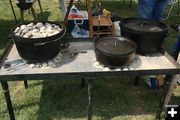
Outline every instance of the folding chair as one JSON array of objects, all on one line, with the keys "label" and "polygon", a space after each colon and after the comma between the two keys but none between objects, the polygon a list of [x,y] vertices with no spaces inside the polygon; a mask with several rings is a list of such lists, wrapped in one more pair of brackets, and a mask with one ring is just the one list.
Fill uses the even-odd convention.
[{"label": "folding chair", "polygon": [[170,8],[166,17],[164,18],[163,19],[163,20],[167,20],[170,16],[174,7],[177,2],[178,4],[178,16],[179,14],[179,0],[168,0],[167,3],[166,7],[169,7],[170,5]]}]

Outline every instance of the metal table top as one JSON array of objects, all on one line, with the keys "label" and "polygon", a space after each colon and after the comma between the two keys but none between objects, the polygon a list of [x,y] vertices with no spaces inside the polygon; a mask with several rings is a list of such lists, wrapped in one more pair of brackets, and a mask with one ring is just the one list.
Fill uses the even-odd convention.
[{"label": "metal table top", "polygon": [[[125,66],[114,69],[110,69],[107,67],[100,65],[96,60],[95,54],[93,48],[93,42],[92,42],[88,40],[83,40],[79,41],[73,40],[75,41],[70,42],[70,46],[68,47],[68,51],[70,51],[70,53],[79,53],[74,57],[69,57],[69,56],[66,52],[63,54],[62,61],[58,63],[54,66],[50,66],[38,68],[36,67],[32,67],[32,65],[26,64],[25,63],[18,54],[18,53],[14,44],[12,48],[7,56],[6,60],[2,63],[2,67],[0,71],[0,80],[13,80],[36,79],[49,79],[56,78],[64,76],[65,77],[88,77],[111,76],[129,76],[146,75],[165,74],[179,74],[180,72],[180,68],[178,64],[176,63],[174,59],[165,52],[164,54],[162,53],[152,55],[148,56],[136,55],[136,57],[135,61],[130,64],[129,66]],[[8,63],[12,65],[8,69],[3,66]]]}]

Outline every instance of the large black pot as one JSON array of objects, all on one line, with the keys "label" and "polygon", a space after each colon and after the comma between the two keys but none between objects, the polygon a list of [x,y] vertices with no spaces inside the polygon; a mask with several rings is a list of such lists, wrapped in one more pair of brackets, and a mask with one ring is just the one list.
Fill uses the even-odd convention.
[{"label": "large black pot", "polygon": [[[55,24],[59,26],[62,30],[61,32],[52,36],[41,38],[26,38],[15,35],[14,32],[15,29],[23,24],[29,24],[29,22],[27,23],[23,23],[16,26],[12,29],[11,30],[11,35],[16,46],[18,52],[20,56],[21,57],[29,62],[41,62],[46,61],[53,58],[54,57],[59,53],[61,47],[60,47],[65,41],[61,39],[64,35],[66,31],[64,25],[55,23],[56,22],[39,21],[39,22],[46,23]],[[33,22],[36,23],[38,23],[37,22]]]},{"label": "large black pot", "polygon": [[161,51],[161,47],[164,40],[167,37],[168,33],[168,27],[163,23],[159,21],[156,21],[139,18],[125,18],[127,19],[122,19],[120,23],[121,31],[121,35],[125,37],[127,37],[136,42],[137,46],[137,53],[143,54],[152,53],[158,52]]},{"label": "large black pot", "polygon": [[113,37],[110,36],[106,37],[95,39],[94,44],[94,48],[96,56],[96,59],[102,64],[108,66],[122,66],[130,64],[134,59],[135,55],[136,48],[136,44],[132,41],[124,37]]}]

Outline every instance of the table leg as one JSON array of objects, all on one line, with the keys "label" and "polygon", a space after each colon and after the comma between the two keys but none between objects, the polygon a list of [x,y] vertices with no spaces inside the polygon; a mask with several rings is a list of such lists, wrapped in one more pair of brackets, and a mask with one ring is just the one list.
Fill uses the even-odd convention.
[{"label": "table leg", "polygon": [[173,88],[172,90],[173,86],[174,88],[174,82],[176,81],[175,76],[169,75],[167,75],[165,80],[165,84],[163,93],[160,101],[158,110],[156,116],[156,120],[160,120],[161,114],[164,107],[164,105],[168,104],[169,101],[171,96],[170,93],[172,93]]},{"label": "table leg", "polygon": [[92,120],[92,92],[93,84],[93,80],[89,79],[88,80],[88,120]]},{"label": "table leg", "polygon": [[81,89],[84,89],[85,87],[85,79],[83,78],[81,78]]},{"label": "table leg", "polygon": [[164,104],[164,105],[168,105],[169,102],[173,93],[173,89],[174,90],[177,83],[177,78],[180,78],[176,75],[172,77],[172,80],[170,84],[169,91],[166,96],[166,98]]},{"label": "table leg", "polygon": [[24,85],[26,90],[28,88],[28,84],[27,80],[24,80]]},{"label": "table leg", "polygon": [[15,120],[14,112],[13,109],[11,100],[9,92],[8,84],[7,81],[3,81],[1,82],[4,93],[5,98],[7,105],[10,117],[10,120]]},{"label": "table leg", "polygon": [[134,85],[137,86],[140,78],[139,76],[136,76],[134,81]]}]

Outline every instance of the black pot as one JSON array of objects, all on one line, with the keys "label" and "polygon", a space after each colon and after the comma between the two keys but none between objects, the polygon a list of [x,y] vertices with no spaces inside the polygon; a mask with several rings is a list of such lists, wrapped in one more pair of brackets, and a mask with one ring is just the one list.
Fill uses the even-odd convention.
[{"label": "black pot", "polygon": [[143,54],[159,52],[162,48],[161,47],[164,40],[167,37],[168,33],[168,27],[163,23],[159,21],[156,21],[139,18],[129,18],[125,19],[122,19],[120,23],[121,31],[121,35],[125,37],[127,37],[136,42],[137,46],[137,53]]},{"label": "black pot", "polygon": [[18,7],[23,10],[28,10],[26,9],[32,8],[30,7],[34,4],[31,2],[29,2],[29,3],[24,0],[19,0],[19,2],[17,4]]},{"label": "black pot", "polygon": [[[61,29],[62,27],[62,31],[59,33],[55,35],[43,38],[26,38],[18,36],[17,37],[14,33],[15,28],[20,26],[24,24],[29,24],[29,22],[27,23],[20,24],[16,26],[11,30],[11,34],[14,42],[16,46],[18,52],[20,56],[21,57],[29,62],[41,62],[46,61],[53,58],[54,57],[59,53],[61,47],[60,46],[65,43],[65,41],[61,39],[64,35],[66,30],[64,26],[60,24],[54,23],[56,22],[38,21],[38,22],[47,23],[59,25]],[[34,22],[34,23],[38,23],[36,22]]]},{"label": "black pot", "polygon": [[132,41],[124,37],[112,37],[108,36],[110,37],[105,37],[97,39],[95,39],[94,44],[94,48],[96,56],[96,59],[102,64],[108,66],[122,66],[130,64],[134,59],[135,55],[136,48],[136,44]]}]

